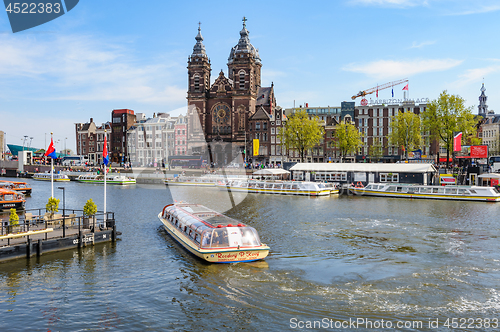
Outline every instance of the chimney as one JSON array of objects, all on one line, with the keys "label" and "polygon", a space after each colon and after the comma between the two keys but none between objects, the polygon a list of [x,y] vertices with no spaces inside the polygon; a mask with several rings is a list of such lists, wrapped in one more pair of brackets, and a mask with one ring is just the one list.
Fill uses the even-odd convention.
[{"label": "chimney", "polygon": [[90,123],[93,123],[93,118],[90,118]]}]

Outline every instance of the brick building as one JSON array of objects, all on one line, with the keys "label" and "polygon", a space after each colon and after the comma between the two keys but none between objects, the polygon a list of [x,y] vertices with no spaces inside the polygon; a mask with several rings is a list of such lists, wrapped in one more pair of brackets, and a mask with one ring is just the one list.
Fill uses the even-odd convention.
[{"label": "brick building", "polygon": [[[90,117],[90,122],[84,123],[75,123],[76,145],[76,154],[80,156],[86,156],[89,164],[92,165],[99,165],[102,161],[102,154],[104,143],[104,135],[106,129],[107,139],[108,143],[111,136],[111,126],[109,122],[103,124],[99,126]],[[109,148],[109,142],[107,147]]]},{"label": "brick building", "polygon": [[128,162],[127,157],[128,153],[127,148],[127,130],[131,128],[136,122],[136,117],[133,110],[127,109],[116,109],[112,111],[111,132],[111,138],[109,142],[110,146],[109,155],[110,153],[110,161],[115,163]]}]

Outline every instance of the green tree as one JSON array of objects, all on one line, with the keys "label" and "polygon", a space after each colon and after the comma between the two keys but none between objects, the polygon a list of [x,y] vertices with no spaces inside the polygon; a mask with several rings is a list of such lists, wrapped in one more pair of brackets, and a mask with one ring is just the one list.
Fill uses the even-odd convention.
[{"label": "green tree", "polygon": [[368,155],[369,153],[370,158],[372,161],[376,161],[380,160],[383,156],[383,148],[384,150],[383,143],[383,138],[381,137],[374,137],[373,139],[373,143],[369,148]]},{"label": "green tree", "polygon": [[290,116],[284,127],[280,128],[278,135],[282,145],[287,151],[290,149],[297,149],[299,153],[302,162],[303,162],[307,151],[317,145],[324,136],[324,127],[319,123],[319,118],[315,116],[310,118],[305,110],[301,109]]},{"label": "green tree", "polygon": [[335,126],[335,129],[333,135],[335,139],[334,143],[338,150],[340,151],[342,160],[346,155],[356,152],[362,146],[361,135],[358,130],[353,124],[349,123],[340,123]]},{"label": "green tree", "polygon": [[15,208],[11,208],[10,211],[9,222],[10,226],[14,226],[19,225],[19,217],[16,212],[16,210]]},{"label": "green tree", "polygon": [[422,114],[422,119],[425,130],[429,131],[431,137],[440,141],[445,147],[447,151],[447,169],[449,166],[449,161],[450,153],[453,149],[453,140],[455,132],[462,132],[462,142],[473,136],[476,129],[476,121],[472,112],[472,107],[465,107],[465,100],[461,97],[457,95],[449,95],[446,90],[442,92],[437,100],[433,100],[427,108]]},{"label": "green tree", "polygon": [[397,116],[392,117],[391,126],[391,133],[388,135],[390,144],[403,147],[406,161],[408,159],[408,152],[421,146],[422,142],[421,129],[421,121],[419,116],[412,112],[398,112]]},{"label": "green tree", "polygon": [[46,211],[49,212],[51,217],[53,216],[55,212],[58,212],[58,208],[60,200],[53,197],[51,197],[48,199],[48,203],[46,205]]}]

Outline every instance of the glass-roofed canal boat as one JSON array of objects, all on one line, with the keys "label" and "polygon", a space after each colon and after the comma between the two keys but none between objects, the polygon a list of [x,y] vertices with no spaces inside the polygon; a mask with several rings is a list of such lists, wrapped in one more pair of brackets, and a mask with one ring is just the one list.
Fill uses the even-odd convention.
[{"label": "glass-roofed canal boat", "polygon": [[462,200],[473,201],[496,202],[500,201],[500,193],[497,188],[493,187],[471,186],[460,186],[448,185],[444,186],[422,185],[394,183],[381,184],[379,183],[371,183],[364,187],[349,186],[349,190],[359,195],[387,197],[410,198],[438,199],[443,200]]},{"label": "glass-roofed canal boat", "polygon": [[169,204],[165,206],[158,216],[168,234],[170,235],[187,250],[196,256],[206,261],[213,263],[227,263],[248,262],[263,259],[268,255],[270,248],[266,245],[261,243],[257,231],[252,227],[243,224],[235,220],[201,205],[184,203]]}]

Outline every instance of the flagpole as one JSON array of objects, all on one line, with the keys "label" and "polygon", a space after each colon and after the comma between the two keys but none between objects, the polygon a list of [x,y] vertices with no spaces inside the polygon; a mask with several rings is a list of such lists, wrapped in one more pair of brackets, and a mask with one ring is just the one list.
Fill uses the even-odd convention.
[{"label": "flagpole", "polygon": [[107,167],[105,158],[108,158],[107,151],[107,134],[105,129],[104,133],[105,139],[104,138],[103,155],[103,161],[104,181],[104,218],[103,216],[104,224],[104,228],[106,225],[106,188],[107,182],[106,184],[107,178],[107,172],[106,167]]},{"label": "flagpole", "polygon": [[[53,199],[54,195],[54,176],[53,171],[54,173],[54,166],[53,159],[51,156],[51,196]],[[53,133],[51,131],[51,143],[52,141],[52,137]]]}]

